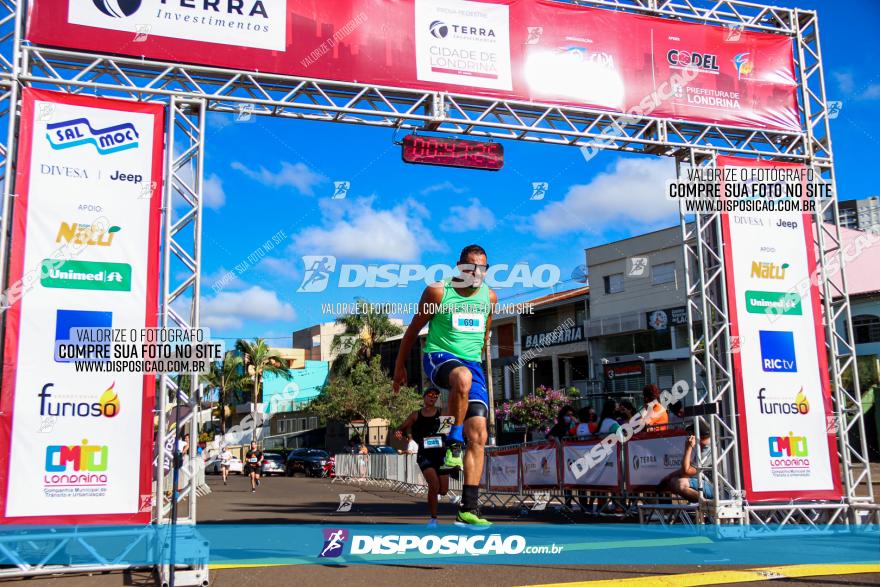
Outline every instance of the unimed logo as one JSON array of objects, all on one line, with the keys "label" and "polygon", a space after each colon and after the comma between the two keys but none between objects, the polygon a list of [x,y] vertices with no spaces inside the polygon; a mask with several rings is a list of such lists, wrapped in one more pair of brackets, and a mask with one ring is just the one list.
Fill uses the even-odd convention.
[{"label": "unimed logo", "polygon": [[93,128],[88,118],[81,117],[75,119],[54,123],[48,123],[46,137],[51,147],[55,150],[61,150],[88,145],[92,145],[100,155],[105,156],[118,152],[139,147],[139,135],[133,123],[127,122],[103,128]]},{"label": "unimed logo", "polygon": [[795,315],[802,315],[801,297],[796,293],[771,292],[754,290],[747,290],[745,294],[747,312],[754,314]]},{"label": "unimed logo", "polygon": [[40,282],[43,287],[50,288],[93,290],[114,291],[131,291],[131,268],[130,264],[120,263],[81,261],[61,261],[50,259],[43,259],[41,266],[41,273]]}]

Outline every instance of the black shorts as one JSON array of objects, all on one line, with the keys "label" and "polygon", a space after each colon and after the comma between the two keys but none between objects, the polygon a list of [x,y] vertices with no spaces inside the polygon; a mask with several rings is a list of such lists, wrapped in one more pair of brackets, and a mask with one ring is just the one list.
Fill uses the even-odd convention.
[{"label": "black shorts", "polygon": [[488,409],[485,403],[481,401],[469,401],[468,408],[465,416],[465,420],[474,417],[479,417],[488,418]]},{"label": "black shorts", "polygon": [[417,455],[417,463],[421,471],[424,471],[429,468],[432,468],[439,472],[444,463],[445,457],[445,449],[433,449],[429,451],[419,451]]},{"label": "black shorts", "polygon": [[252,473],[260,474],[261,472],[259,465],[245,465],[244,470],[245,475],[249,475]]}]

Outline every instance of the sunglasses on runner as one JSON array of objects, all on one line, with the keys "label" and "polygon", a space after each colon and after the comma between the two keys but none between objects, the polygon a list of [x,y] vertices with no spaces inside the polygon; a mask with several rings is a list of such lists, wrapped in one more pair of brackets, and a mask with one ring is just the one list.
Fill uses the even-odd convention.
[{"label": "sunglasses on runner", "polygon": [[488,264],[458,264],[462,272],[472,273],[478,271],[482,273],[487,273],[489,266]]}]

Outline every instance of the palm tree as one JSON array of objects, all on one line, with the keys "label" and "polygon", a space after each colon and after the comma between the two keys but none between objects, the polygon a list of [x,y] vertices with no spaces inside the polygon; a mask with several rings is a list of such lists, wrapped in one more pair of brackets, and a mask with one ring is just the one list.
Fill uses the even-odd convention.
[{"label": "palm tree", "polygon": [[358,299],[358,311],[353,314],[342,316],[336,319],[336,323],[344,327],[344,331],[334,336],[331,346],[331,352],[336,358],[333,363],[332,368],[334,374],[349,372],[356,362],[364,362],[369,363],[375,353],[377,345],[389,337],[401,334],[403,330],[400,326],[392,322],[386,313],[374,311],[372,306],[365,299]]},{"label": "palm tree", "polygon": [[226,419],[225,408],[234,392],[244,389],[250,378],[244,373],[242,357],[236,356],[232,351],[227,351],[224,356],[222,362],[216,362],[211,364],[209,373],[202,375],[202,380],[211,387],[217,389],[219,404],[219,411],[221,434],[226,434]]},{"label": "palm tree", "polygon": [[257,338],[252,342],[240,339],[236,343],[236,350],[241,353],[244,365],[248,368],[248,375],[253,377],[254,388],[251,415],[252,421],[256,426],[256,406],[261,397],[262,380],[265,373],[270,373],[291,381],[292,376],[285,364],[285,360],[271,351],[262,338]]}]

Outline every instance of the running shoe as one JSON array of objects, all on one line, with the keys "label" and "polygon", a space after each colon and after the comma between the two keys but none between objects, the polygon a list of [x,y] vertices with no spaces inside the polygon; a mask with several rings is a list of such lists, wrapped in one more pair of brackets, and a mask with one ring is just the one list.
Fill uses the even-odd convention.
[{"label": "running shoe", "polygon": [[427,526],[429,529],[433,529],[438,527],[438,522],[437,518],[431,518],[428,523]]},{"label": "running shoe", "polygon": [[463,469],[463,460],[462,455],[463,451],[463,447],[461,443],[453,442],[449,446],[446,452],[444,462],[444,467],[452,469]]},{"label": "running shoe", "polygon": [[455,525],[463,527],[480,528],[487,528],[493,524],[487,520],[480,517],[478,511],[459,510],[456,517]]}]

